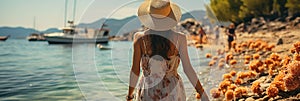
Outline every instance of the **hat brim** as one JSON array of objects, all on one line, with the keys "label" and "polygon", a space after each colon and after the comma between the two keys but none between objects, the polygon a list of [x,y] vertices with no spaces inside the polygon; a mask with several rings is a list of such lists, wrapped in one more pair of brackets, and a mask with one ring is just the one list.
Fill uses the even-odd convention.
[{"label": "hat brim", "polygon": [[180,7],[173,3],[170,3],[171,10],[169,15],[163,18],[157,18],[153,16],[151,15],[153,14],[149,14],[148,10],[150,6],[150,3],[146,1],[143,3],[142,3],[138,10],[138,17],[141,22],[144,26],[153,30],[161,31],[168,30],[169,30],[176,26],[179,21],[180,21],[181,17],[181,12]]}]

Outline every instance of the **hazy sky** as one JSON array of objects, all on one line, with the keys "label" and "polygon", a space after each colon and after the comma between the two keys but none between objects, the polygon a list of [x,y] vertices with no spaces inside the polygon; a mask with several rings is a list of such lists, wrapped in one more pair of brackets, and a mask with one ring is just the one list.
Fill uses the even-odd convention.
[{"label": "hazy sky", "polygon": [[[5,26],[16,27],[20,26],[28,28],[33,28],[33,24],[34,20],[32,19],[36,18],[36,29],[41,30],[45,30],[49,28],[56,28],[64,26],[64,16],[65,0],[0,0],[0,26]],[[77,0],[75,23],[88,23],[93,22],[101,18],[115,18],[119,19],[134,15],[136,15],[137,10],[138,6],[145,0]],[[204,10],[204,4],[210,0],[170,0],[178,4],[182,8],[183,12],[187,11],[198,10]],[[74,0],[68,0],[68,14],[67,18],[72,21],[73,15],[73,4]]]}]

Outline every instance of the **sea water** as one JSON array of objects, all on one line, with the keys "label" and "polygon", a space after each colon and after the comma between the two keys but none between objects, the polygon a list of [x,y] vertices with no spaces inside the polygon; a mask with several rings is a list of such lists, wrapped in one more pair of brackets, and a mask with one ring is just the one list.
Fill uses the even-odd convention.
[{"label": "sea water", "polygon": [[[110,42],[105,46],[113,49],[109,50],[101,50],[97,48],[95,44],[54,45],[50,45],[46,42],[29,42],[24,39],[9,39],[5,42],[0,42],[0,100],[51,100],[49,101],[64,100],[72,101],[76,100],[123,101],[128,91],[129,72],[131,67],[132,49],[132,42],[128,41]],[[222,70],[215,70],[207,66],[210,60],[205,58],[204,55],[212,50],[207,48],[201,51],[193,47],[188,47],[191,62],[201,82],[204,86],[208,94],[211,87],[216,87],[218,82],[221,78]],[[194,98],[195,91],[184,73],[181,64],[179,68],[179,73],[183,79],[186,94],[189,100],[193,100]]]}]

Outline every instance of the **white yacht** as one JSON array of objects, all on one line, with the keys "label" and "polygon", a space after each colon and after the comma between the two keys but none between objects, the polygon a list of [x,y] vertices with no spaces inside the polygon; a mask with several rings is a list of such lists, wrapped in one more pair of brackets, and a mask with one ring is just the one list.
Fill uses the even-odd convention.
[{"label": "white yacht", "polygon": [[[74,0],[73,16],[73,20],[72,21],[68,21],[69,26],[66,26],[66,23],[65,26],[65,27],[61,29],[63,31],[54,33],[44,34],[44,36],[46,40],[50,44],[70,44],[89,43],[108,43],[109,39],[109,31],[110,30],[102,28],[106,25],[103,24],[103,26],[101,28],[97,29],[77,28],[74,23],[76,7],[76,1],[78,0]],[[68,0],[65,0],[65,22],[66,22]]]},{"label": "white yacht", "polygon": [[62,31],[63,32],[58,32],[54,33],[44,34],[44,36],[46,40],[50,44],[71,44],[88,43],[108,43],[109,39],[109,30],[104,28],[96,29],[78,28],[77,28],[71,23],[69,24],[72,26],[65,27],[61,29]]}]

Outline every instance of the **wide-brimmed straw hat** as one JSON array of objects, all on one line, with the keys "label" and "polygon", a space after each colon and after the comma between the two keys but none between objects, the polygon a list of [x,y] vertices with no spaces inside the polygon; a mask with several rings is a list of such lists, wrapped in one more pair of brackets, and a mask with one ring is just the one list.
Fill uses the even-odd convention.
[{"label": "wide-brimmed straw hat", "polygon": [[145,0],[140,6],[138,10],[138,17],[143,25],[153,30],[162,31],[169,30],[176,26],[179,21],[180,21],[181,17],[181,12],[180,7],[173,3],[168,0]]}]

